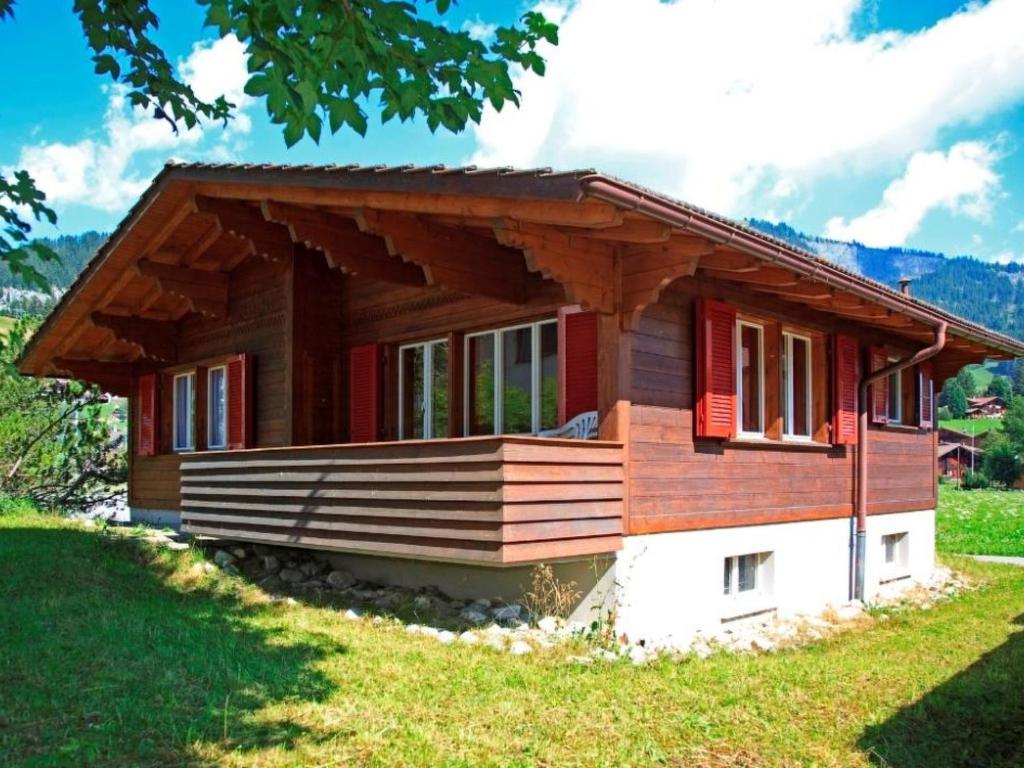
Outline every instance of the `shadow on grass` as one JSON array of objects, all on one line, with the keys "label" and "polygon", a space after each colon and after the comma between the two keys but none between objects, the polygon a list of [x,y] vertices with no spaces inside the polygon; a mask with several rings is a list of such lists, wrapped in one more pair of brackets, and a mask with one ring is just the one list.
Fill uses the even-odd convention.
[{"label": "shadow on grass", "polygon": [[[874,764],[888,768],[1018,768],[1024,765],[1024,631],[1017,630],[1002,644],[883,723],[865,730],[857,745],[870,754]],[[1017,617],[1014,623],[1019,626],[1024,625],[1024,615]]]},{"label": "shadow on grass", "polygon": [[288,750],[297,739],[317,738],[289,717],[270,719],[261,710],[270,705],[322,701],[334,686],[315,666],[320,659],[347,651],[324,633],[281,631],[273,613],[281,608],[246,604],[235,596],[203,589],[183,590],[168,583],[175,556],[108,541],[95,534],[63,527],[14,527],[0,524],[0,765],[135,765],[200,763],[221,750],[244,752],[275,746]]}]

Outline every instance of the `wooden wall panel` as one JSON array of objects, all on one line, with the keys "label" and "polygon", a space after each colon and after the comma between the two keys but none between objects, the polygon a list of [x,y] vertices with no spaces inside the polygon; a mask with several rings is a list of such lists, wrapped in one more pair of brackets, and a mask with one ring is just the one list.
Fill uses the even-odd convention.
[{"label": "wooden wall panel", "polygon": [[624,468],[621,445],[596,441],[580,442],[526,437],[492,437],[484,438],[190,454],[182,458],[183,523],[188,531],[230,538],[354,552],[501,565],[542,559],[610,553],[621,547]]},{"label": "wooden wall panel", "polygon": [[[644,312],[633,336],[633,369],[629,465],[629,533],[643,533],[842,517],[853,515],[855,447],[753,446],[694,438],[693,297],[680,292],[670,292]],[[869,442],[870,458],[869,513],[925,509],[934,507],[934,435],[914,430],[901,431],[872,429]],[[828,413],[824,403],[816,402],[817,415]],[[819,378],[826,369],[815,365]]]}]

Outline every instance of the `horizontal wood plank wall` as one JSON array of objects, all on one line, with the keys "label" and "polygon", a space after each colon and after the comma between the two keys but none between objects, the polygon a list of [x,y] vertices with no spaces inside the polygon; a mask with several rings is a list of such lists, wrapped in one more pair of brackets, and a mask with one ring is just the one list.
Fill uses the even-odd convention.
[{"label": "horizontal wood plank wall", "polygon": [[186,530],[226,538],[353,552],[499,565],[610,553],[621,547],[623,482],[622,447],[616,443],[511,437],[485,438],[204,453],[182,457],[182,516]]},{"label": "horizontal wood plank wall", "polygon": [[[250,258],[231,273],[228,314],[222,319],[191,316],[181,321],[178,334],[179,365],[247,352],[253,355],[255,370],[255,437],[257,446],[266,447],[287,445],[291,437],[286,433],[287,389],[286,319],[287,274],[288,265]],[[170,453],[171,403],[169,387],[165,385],[161,397],[162,455],[143,457],[135,454],[133,440],[129,457],[129,503],[133,506],[162,509],[179,509],[179,457]],[[136,403],[130,404],[134,416]],[[134,431],[134,418],[129,420]]]},{"label": "horizontal wood plank wall", "polygon": [[[854,449],[724,445],[714,440],[695,440],[693,433],[694,374],[692,296],[671,292],[645,311],[633,340],[630,464],[630,533],[635,534],[833,518],[853,515]],[[871,464],[868,512],[908,511],[934,508],[934,435],[917,431],[899,432],[873,429],[870,438]]]}]

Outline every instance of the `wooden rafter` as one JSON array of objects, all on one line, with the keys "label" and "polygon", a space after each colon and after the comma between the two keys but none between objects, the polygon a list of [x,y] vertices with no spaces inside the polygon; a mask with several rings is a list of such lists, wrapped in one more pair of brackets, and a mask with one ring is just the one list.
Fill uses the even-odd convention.
[{"label": "wooden rafter", "polygon": [[613,247],[607,244],[594,243],[587,253],[574,246],[571,237],[554,233],[547,235],[508,226],[495,226],[494,231],[497,240],[504,245],[519,249],[523,252],[528,269],[562,285],[569,301],[608,314],[615,313],[615,285],[616,279]]},{"label": "wooden rafter", "polygon": [[433,223],[416,216],[371,210],[358,212],[356,220],[361,230],[382,237],[390,255],[397,256],[422,268],[427,283],[463,293],[487,296],[506,302],[520,304],[526,302],[526,267],[520,254],[490,239]]},{"label": "wooden rafter", "polygon": [[713,269],[720,272],[741,273],[757,272],[767,264],[764,260],[734,251],[726,250],[720,247],[716,247],[713,253],[702,258],[702,268]]},{"label": "wooden rafter", "polygon": [[404,262],[394,257],[381,237],[363,232],[353,220],[321,211],[268,200],[262,204],[262,213],[268,220],[285,226],[293,241],[321,252],[331,267],[353,275],[361,275],[378,280],[412,286],[423,286],[426,281],[422,268],[414,264]]},{"label": "wooden rafter", "polygon": [[201,214],[208,221],[208,226],[200,236],[186,249],[182,252],[180,262],[186,266],[191,266],[197,262],[220,238],[223,233],[218,217]]},{"label": "wooden rafter", "polygon": [[621,256],[621,306],[623,322],[626,328],[635,330],[638,326],[643,310],[657,301],[662,291],[678,278],[694,276],[701,258],[713,252],[713,245],[706,241],[673,238],[670,242],[660,245],[636,245],[624,247]]},{"label": "wooden rafter", "polygon": [[125,317],[95,312],[91,316],[92,323],[98,327],[107,329],[118,339],[138,347],[144,357],[163,362],[174,362],[177,358],[175,324],[171,322],[146,319],[137,317]]},{"label": "wooden rafter", "polygon": [[53,372],[59,375],[82,380],[97,384],[101,389],[112,394],[126,396],[130,394],[131,384],[131,364],[127,362],[100,362],[93,360],[85,360],[56,357],[52,361]]},{"label": "wooden rafter", "polygon": [[792,272],[776,267],[765,265],[749,271],[720,270],[712,267],[705,266],[702,261],[701,269],[707,276],[718,279],[737,281],[752,287],[763,286],[781,288],[796,286],[801,283],[801,278]]},{"label": "wooden rafter", "polygon": [[188,301],[192,311],[212,317],[223,317],[227,311],[229,279],[226,274],[219,272],[203,271],[142,260],[136,266],[138,273],[154,279],[164,292],[177,296]]},{"label": "wooden rafter", "polygon": [[255,253],[268,261],[276,262],[290,259],[293,251],[291,237],[285,228],[264,218],[260,210],[246,203],[203,196],[195,196],[194,201],[196,211],[215,217],[223,231],[251,242]]}]

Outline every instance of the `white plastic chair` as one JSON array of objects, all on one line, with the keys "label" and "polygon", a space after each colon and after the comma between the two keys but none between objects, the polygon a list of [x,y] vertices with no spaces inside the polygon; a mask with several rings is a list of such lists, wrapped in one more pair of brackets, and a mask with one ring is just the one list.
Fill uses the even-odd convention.
[{"label": "white plastic chair", "polygon": [[596,439],[598,435],[598,411],[589,411],[577,415],[560,427],[539,432],[537,436],[544,437],[578,439]]}]

